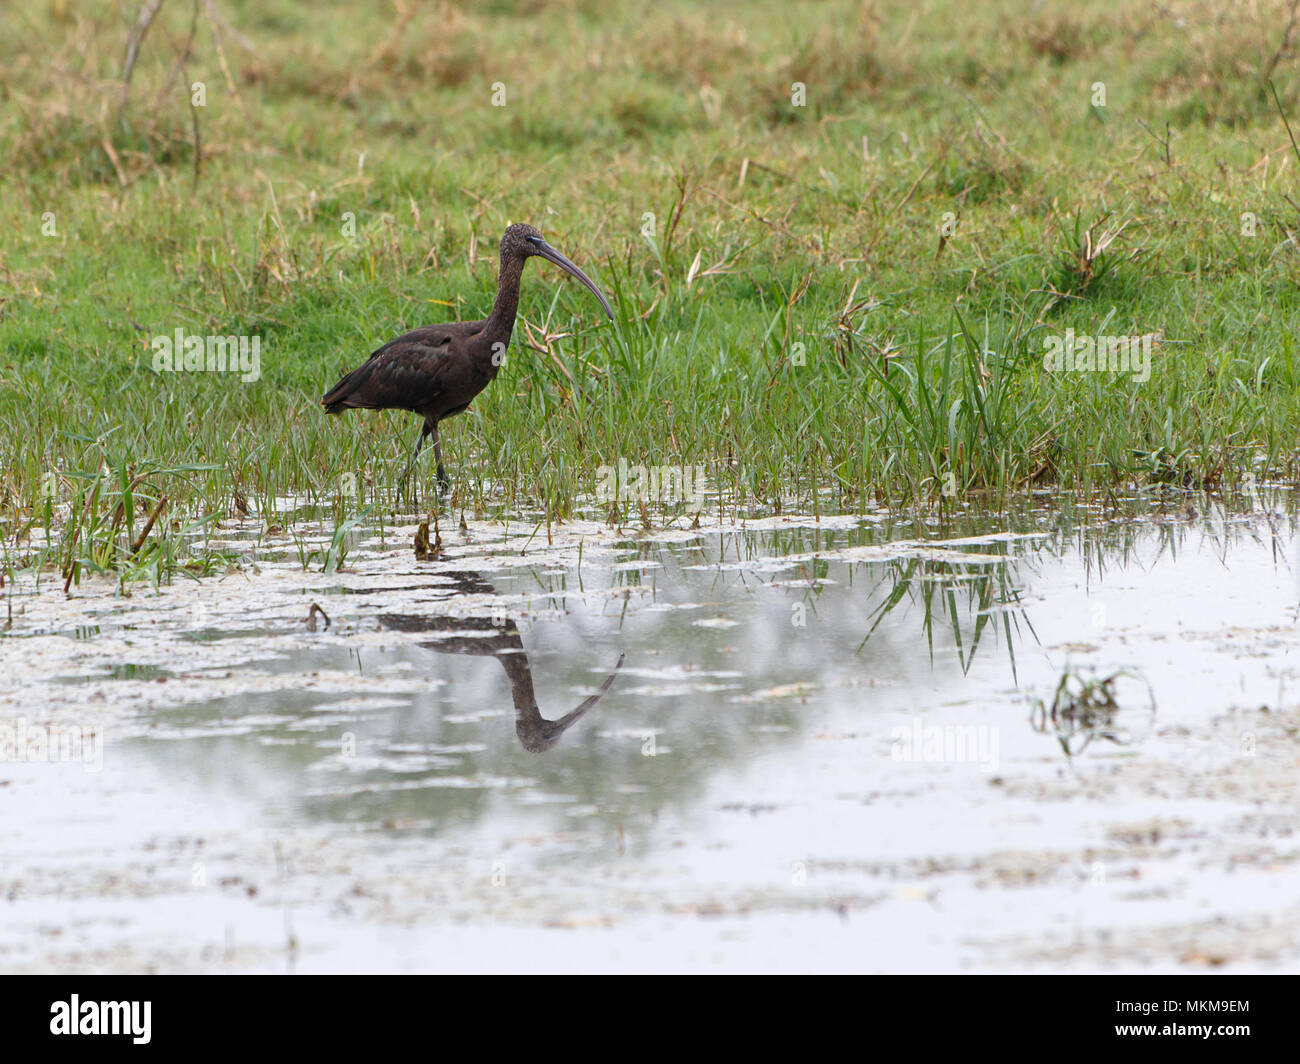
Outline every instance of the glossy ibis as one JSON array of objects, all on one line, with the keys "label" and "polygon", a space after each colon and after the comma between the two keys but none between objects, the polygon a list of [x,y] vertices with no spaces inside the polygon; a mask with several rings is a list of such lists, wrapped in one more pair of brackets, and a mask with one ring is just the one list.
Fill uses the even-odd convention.
[{"label": "glossy ibis", "polygon": [[425,326],[404,334],[373,352],[365,363],[346,375],[321,399],[327,413],[336,414],[350,408],[409,410],[425,419],[403,479],[408,475],[426,437],[432,436],[439,484],[444,490],[450,483],[442,461],[438,431],[439,422],[462,412],[499,372],[515,321],[523,266],[529,257],[542,256],[574,276],[595,295],[612,321],[614,315],[607,299],[585,272],[545,241],[537,228],[520,222],[507,227],[500,246],[498,291],[490,314],[485,320]]}]

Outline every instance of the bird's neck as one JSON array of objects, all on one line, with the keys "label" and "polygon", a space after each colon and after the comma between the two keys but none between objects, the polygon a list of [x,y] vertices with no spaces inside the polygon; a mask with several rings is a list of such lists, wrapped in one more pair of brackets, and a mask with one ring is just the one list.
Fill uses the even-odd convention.
[{"label": "bird's neck", "polygon": [[487,320],[487,329],[492,335],[501,337],[507,343],[512,332],[517,312],[520,285],[525,259],[516,255],[501,258],[498,289],[492,310]]},{"label": "bird's neck", "polygon": [[512,690],[512,698],[516,714],[516,734],[526,749],[533,751],[545,750],[551,743],[547,738],[550,722],[542,717],[537,702],[531,672],[527,658],[522,652],[522,643],[519,652],[513,653],[508,651],[497,655],[507,674]]}]

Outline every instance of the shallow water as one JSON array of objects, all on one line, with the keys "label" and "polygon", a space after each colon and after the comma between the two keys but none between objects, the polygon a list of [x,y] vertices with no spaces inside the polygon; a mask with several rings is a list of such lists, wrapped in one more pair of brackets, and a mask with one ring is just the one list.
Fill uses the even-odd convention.
[{"label": "shallow water", "polygon": [[[1130,500],[1121,506],[898,524],[886,515],[683,521],[661,532],[620,531],[582,520],[544,530],[479,523],[443,534],[439,561],[415,561],[413,522],[358,536],[342,571],[326,576],[267,550],[236,575],[113,597],[111,585],[84,582],[67,601],[54,586],[9,588],[0,725],[25,727],[29,748],[0,763],[0,964],[7,970],[1106,970],[1295,969],[1300,952],[1297,810],[1300,542],[1287,493],[1230,504],[1192,495]],[[1042,716],[1064,672],[1113,681],[1118,709],[1089,719]],[[81,760],[39,761],[29,735],[49,726],[78,728]]]}]

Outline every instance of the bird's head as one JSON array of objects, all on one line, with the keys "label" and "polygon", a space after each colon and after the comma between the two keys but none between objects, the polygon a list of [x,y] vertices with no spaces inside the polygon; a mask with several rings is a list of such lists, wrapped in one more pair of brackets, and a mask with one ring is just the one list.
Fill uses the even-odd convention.
[{"label": "bird's head", "polygon": [[611,306],[605,296],[588,276],[563,254],[547,243],[538,229],[526,223],[514,223],[507,228],[502,239],[500,252],[502,262],[512,257],[523,258],[540,256],[557,265],[576,278],[596,296],[610,319],[614,320]]}]

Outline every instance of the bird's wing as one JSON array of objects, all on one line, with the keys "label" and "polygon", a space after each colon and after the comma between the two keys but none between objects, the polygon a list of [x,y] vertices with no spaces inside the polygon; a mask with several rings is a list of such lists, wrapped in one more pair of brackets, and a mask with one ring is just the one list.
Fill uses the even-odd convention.
[{"label": "bird's wing", "polygon": [[458,330],[454,327],[460,323],[453,323],[446,325],[436,325],[421,327],[404,334],[385,344],[368,356],[372,360],[394,349],[405,346],[417,346],[435,349],[450,344]]},{"label": "bird's wing", "polygon": [[483,326],[481,322],[458,322],[417,328],[387,343],[372,353],[367,361],[346,375],[323,397],[322,402],[328,412],[335,413],[348,408],[388,408],[421,410],[437,399],[443,390],[447,374],[457,370],[458,361],[453,353]]},{"label": "bird's wing", "polygon": [[444,390],[446,376],[456,368],[451,334],[429,336],[437,327],[413,331],[383,346],[364,363],[343,378],[321,401],[329,412],[352,408],[422,410],[435,401]]}]

